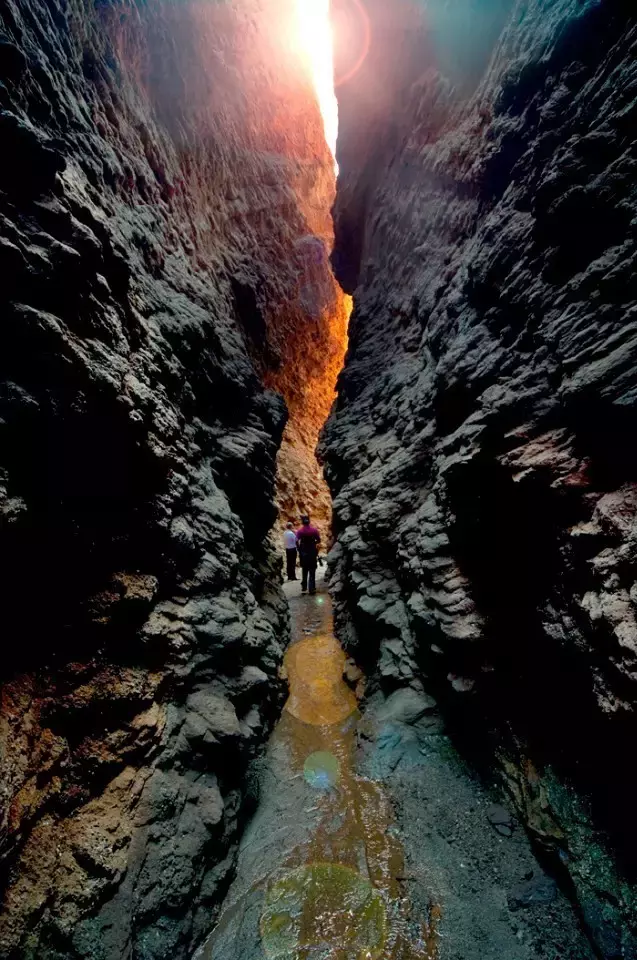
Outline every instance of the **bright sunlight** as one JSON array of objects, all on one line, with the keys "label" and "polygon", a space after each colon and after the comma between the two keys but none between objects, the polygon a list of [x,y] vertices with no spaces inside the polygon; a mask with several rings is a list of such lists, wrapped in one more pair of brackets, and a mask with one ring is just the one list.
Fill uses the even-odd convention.
[{"label": "bright sunlight", "polygon": [[336,154],[336,143],[338,131],[338,107],[334,87],[334,64],[333,39],[330,15],[330,0],[296,0],[301,44],[315,87],[324,125],[326,140],[334,158]]}]

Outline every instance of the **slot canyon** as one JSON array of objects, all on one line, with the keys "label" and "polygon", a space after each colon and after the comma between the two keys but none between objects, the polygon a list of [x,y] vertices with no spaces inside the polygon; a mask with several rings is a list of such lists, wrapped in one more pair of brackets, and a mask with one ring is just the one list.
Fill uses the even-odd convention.
[{"label": "slot canyon", "polygon": [[[637,960],[637,186],[637,10],[633,0],[0,0],[0,533],[3,624],[0,726],[0,959],[27,960]],[[284,578],[283,535],[307,513],[321,534],[317,589]]]}]

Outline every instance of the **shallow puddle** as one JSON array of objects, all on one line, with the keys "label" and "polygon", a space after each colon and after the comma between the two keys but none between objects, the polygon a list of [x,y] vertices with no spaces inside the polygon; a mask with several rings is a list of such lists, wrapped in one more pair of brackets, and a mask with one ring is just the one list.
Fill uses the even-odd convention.
[{"label": "shallow puddle", "polygon": [[404,858],[389,801],[380,784],[355,774],[357,728],[360,717],[356,696],[343,678],[347,658],[332,633],[329,598],[325,595],[294,599],[291,603],[296,640],[286,652],[284,668],[289,686],[289,697],[269,745],[260,806],[243,842],[239,858],[238,877],[219,924],[199,955],[208,960],[250,960],[259,956],[273,960],[436,960],[438,908],[432,907],[425,923],[414,920],[402,889]]}]

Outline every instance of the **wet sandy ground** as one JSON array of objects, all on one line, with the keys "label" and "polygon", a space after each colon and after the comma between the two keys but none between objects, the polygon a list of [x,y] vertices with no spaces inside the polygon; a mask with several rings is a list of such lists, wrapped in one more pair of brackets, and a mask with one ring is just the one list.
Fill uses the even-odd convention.
[{"label": "wet sandy ground", "polygon": [[330,601],[323,583],[315,597],[300,596],[299,584],[287,584],[294,636],[284,664],[291,693],[259,769],[260,797],[257,811],[242,839],[236,876],[215,930],[196,956],[198,960],[485,960],[586,960],[593,957],[563,896],[538,865],[521,830],[502,808],[497,807],[460,761],[444,733],[433,702],[418,688],[372,698],[360,714],[354,693],[344,680],[345,656],[333,635]]}]

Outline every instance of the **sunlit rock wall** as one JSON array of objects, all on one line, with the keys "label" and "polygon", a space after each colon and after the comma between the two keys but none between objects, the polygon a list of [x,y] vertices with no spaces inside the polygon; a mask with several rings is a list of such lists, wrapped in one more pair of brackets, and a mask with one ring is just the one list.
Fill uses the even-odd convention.
[{"label": "sunlit rock wall", "polygon": [[348,321],[351,311],[351,299],[335,284],[335,298],[330,308],[329,320],[330,338],[318,343],[309,342],[307,346],[309,365],[304,384],[288,384],[279,381],[278,385],[288,399],[289,415],[277,460],[277,481],[276,496],[279,513],[278,530],[280,549],[283,543],[282,534],[288,520],[298,528],[301,514],[308,514],[321,533],[323,547],[327,548],[331,541],[332,506],[331,495],[323,474],[323,469],[315,456],[321,430],[324,425],[336,396],[336,381],[343,364],[346,346]]},{"label": "sunlit rock wall", "polygon": [[453,730],[490,768],[498,767],[523,819],[574,897],[602,957],[636,957],[634,886],[637,864],[634,812],[637,798],[631,760],[636,730],[637,667],[636,241],[637,30],[634,7],[618,0],[519,0],[515,3],[395,2],[368,1],[372,40],[367,60],[355,78],[340,87],[339,187],[335,213],[337,275],[355,302],[345,374],[323,444],[335,502],[334,591],[342,634],[385,688],[424,681],[436,692]]},{"label": "sunlit rock wall", "polygon": [[2,661],[0,850],[2,896],[0,956],[17,958],[186,958],[211,925],[230,876],[248,789],[246,770],[276,713],[280,690],[277,675],[288,618],[265,535],[275,520],[274,463],[289,407],[311,378],[331,377],[340,298],[328,268],[334,173],[314,98],[291,31],[294,0],[233,0],[226,2],[7,0],[0,12],[0,427]]}]

